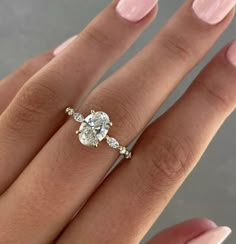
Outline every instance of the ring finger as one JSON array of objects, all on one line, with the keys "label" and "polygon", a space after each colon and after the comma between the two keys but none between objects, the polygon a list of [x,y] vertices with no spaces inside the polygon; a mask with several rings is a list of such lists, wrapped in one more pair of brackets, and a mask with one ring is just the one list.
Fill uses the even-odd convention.
[{"label": "ring finger", "polygon": [[179,101],[166,113],[150,126],[146,130],[139,140],[134,150],[135,155],[130,163],[122,162],[105,181],[91,198],[62,236],[58,243],[92,243],[94,239],[99,243],[138,243],[143,237],[156,219],[164,209],[169,201],[199,160],[212,138],[224,121],[236,107],[236,40],[230,47],[224,48],[202,72]]}]

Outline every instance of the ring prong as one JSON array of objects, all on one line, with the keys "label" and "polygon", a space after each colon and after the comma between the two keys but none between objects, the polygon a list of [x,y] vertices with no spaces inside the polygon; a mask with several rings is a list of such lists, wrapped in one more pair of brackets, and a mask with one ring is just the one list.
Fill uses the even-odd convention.
[{"label": "ring prong", "polygon": [[106,128],[109,129],[111,126],[112,128],[113,123],[111,122],[110,122],[106,124]]},{"label": "ring prong", "polygon": [[76,132],[76,135],[80,134],[80,131],[78,129]]},{"label": "ring prong", "polygon": [[91,110],[91,114],[94,114],[96,112],[93,110]]}]

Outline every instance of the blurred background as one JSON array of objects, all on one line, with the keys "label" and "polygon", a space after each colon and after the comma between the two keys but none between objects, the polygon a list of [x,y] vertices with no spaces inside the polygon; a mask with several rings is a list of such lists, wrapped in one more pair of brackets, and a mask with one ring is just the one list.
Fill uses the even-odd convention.
[{"label": "blurred background", "polygon": [[[88,0],[84,1],[80,0],[42,0],[38,1],[34,0],[0,0],[0,74],[1,78],[11,72],[28,59],[48,49],[55,47],[68,38],[81,31],[86,25],[105,5],[109,3],[109,0]],[[143,242],[165,227],[169,226],[187,219],[198,217],[207,217],[213,220],[219,225],[229,225],[233,230],[233,234],[226,243],[231,244],[236,244],[236,187],[236,113],[234,113],[226,122],[211,144],[197,167],[178,192],[161,217],[146,236]],[[151,26],[131,48],[107,73],[103,79],[123,64],[139,50],[154,36],[167,20],[184,1],[182,0],[166,0],[159,3],[160,7],[159,15]],[[201,69],[220,48],[236,37],[236,19],[207,56],[184,80],[168,100],[158,112],[158,115],[162,113],[172,105],[186,89]]]}]

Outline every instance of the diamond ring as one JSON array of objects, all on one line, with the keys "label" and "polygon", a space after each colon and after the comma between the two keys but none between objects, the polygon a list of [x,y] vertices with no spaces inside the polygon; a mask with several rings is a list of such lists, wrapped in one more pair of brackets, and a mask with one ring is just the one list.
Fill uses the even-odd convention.
[{"label": "diamond ring", "polygon": [[72,108],[68,107],[67,109],[66,107],[66,114],[73,117],[73,119],[77,122],[81,123],[79,130],[76,131],[78,138],[83,145],[87,146],[91,146],[98,147],[99,143],[105,139],[106,139],[107,144],[112,148],[118,150],[120,154],[124,156],[126,159],[130,159],[132,155],[130,151],[125,146],[121,146],[119,142],[115,138],[108,136],[109,129],[112,127],[112,123],[110,120],[109,116],[104,112],[96,112],[92,110],[90,115],[88,115],[85,119],[84,117],[81,113],[77,112]]}]

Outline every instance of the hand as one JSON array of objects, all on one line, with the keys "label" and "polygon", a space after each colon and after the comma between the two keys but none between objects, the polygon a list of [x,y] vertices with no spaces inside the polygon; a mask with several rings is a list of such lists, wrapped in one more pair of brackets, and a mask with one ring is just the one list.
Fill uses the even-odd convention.
[{"label": "hand", "polygon": [[[49,243],[138,243],[164,209],[174,194],[197,163],[209,143],[224,121],[236,107],[236,42],[231,43],[217,54],[196,79],[178,102],[156,121],[146,128],[133,149],[133,159],[122,161],[102,183],[104,177],[118,157],[117,151],[112,149],[104,142],[97,148],[82,146],[74,132],[79,126],[63,112],[67,106],[79,106],[79,111],[86,116],[91,110],[107,112],[113,122],[113,126],[109,133],[127,146],[145,127],[160,106],[188,72],[198,63],[228,26],[232,19],[235,0],[227,0],[219,2],[215,0],[188,0],[149,44],[117,72],[90,92],[95,83],[114,62],[136,39],[155,17],[158,8],[155,0],[144,1],[140,0],[115,0],[93,20],[80,35],[74,37],[58,48],[49,51],[29,61],[15,72],[0,82],[0,217],[0,243],[34,244]],[[166,243],[183,244],[210,230],[211,240],[207,243],[218,243],[230,233],[228,228],[218,228],[209,220],[193,220],[160,233],[151,243]]]}]

